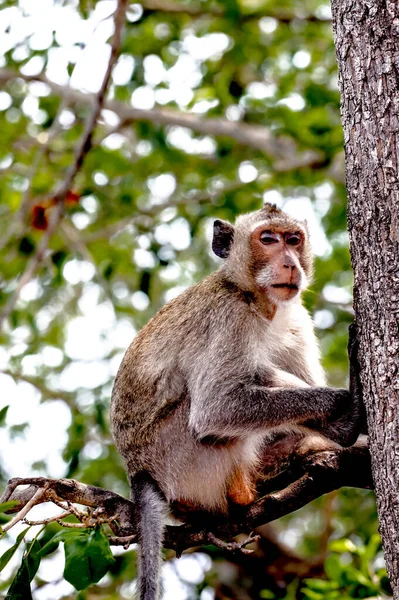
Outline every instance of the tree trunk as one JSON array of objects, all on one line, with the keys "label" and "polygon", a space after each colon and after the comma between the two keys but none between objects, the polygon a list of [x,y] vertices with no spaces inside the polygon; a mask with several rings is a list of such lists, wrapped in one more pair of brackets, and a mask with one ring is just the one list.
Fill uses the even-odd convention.
[{"label": "tree trunk", "polygon": [[399,130],[399,0],[332,0],[333,22],[339,73],[345,143],[348,199],[348,223],[354,278],[354,307],[359,330],[361,375],[369,425],[372,465],[383,546],[388,571],[395,599],[399,597],[399,354],[399,179],[398,172]]}]

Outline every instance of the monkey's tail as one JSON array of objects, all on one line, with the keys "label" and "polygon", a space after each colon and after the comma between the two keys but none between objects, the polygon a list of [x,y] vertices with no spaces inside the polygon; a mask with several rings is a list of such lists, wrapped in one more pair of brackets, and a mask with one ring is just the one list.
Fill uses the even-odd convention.
[{"label": "monkey's tail", "polygon": [[147,472],[142,472],[130,477],[131,495],[136,507],[137,513],[136,521],[139,541],[138,559],[139,583],[138,596],[139,600],[158,600],[160,593],[160,579],[162,562],[161,556],[166,504],[158,485]]}]

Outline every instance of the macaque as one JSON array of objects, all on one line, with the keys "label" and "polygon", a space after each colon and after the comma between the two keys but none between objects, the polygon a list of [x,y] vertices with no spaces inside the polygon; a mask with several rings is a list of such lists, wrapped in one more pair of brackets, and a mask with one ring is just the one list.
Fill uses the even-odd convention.
[{"label": "macaque", "polygon": [[313,434],[328,444],[353,445],[359,433],[360,400],[348,390],[327,388],[311,318],[301,302],[301,292],[307,287],[312,274],[312,257],[306,224],[293,218],[273,205],[266,204],[261,210],[238,217],[235,225],[219,220],[215,220],[212,249],[223,261],[218,270],[164,306],[137,335],[125,355],[115,381],[111,407],[112,430],[116,445],[126,464],[133,500],[136,506],[140,565],[139,600],[154,600],[159,597],[160,557],[165,516],[172,503],[196,509],[227,514],[232,505],[249,505],[256,497],[256,479],[262,449],[273,436],[298,432],[305,438]]}]

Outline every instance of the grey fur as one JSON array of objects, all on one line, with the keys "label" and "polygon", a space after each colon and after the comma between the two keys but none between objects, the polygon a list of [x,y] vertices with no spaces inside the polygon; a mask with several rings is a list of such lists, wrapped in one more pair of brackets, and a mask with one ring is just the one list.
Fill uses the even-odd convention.
[{"label": "grey fur", "polygon": [[130,477],[131,494],[137,513],[137,522],[139,542],[138,562],[139,572],[139,597],[143,600],[153,600],[159,597],[160,589],[161,551],[166,512],[165,507],[165,501],[157,485],[147,473],[137,473],[134,477]]},{"label": "grey fur", "polygon": [[255,226],[265,223],[265,228],[301,231],[305,241],[301,250],[288,249],[295,262],[300,291],[311,276],[312,262],[305,226],[269,204],[260,211],[239,217],[234,228],[234,235],[227,236],[226,258],[219,270],[188,290],[161,309],[136,337],[126,353],[116,379],[111,403],[111,423],[115,442],[126,463],[129,476],[145,471],[154,479],[168,502],[176,501],[211,511],[227,511],[231,487],[242,485],[234,483],[239,472],[239,481],[254,483],[260,450],[276,432],[301,431],[305,435],[312,430],[343,446],[353,444],[358,434],[358,405],[347,390],[326,388],[312,322],[300,299],[300,293],[285,303],[262,293],[257,282],[260,276],[270,279],[277,276],[279,268],[255,259],[249,241]]}]

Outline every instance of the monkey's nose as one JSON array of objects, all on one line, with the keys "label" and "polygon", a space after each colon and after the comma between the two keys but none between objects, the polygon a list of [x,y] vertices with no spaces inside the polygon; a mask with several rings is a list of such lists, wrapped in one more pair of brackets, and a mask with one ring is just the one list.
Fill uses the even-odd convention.
[{"label": "monkey's nose", "polygon": [[291,269],[292,272],[295,269],[296,265],[295,261],[292,258],[292,257],[287,254],[284,258],[283,261],[283,268],[287,269]]}]

